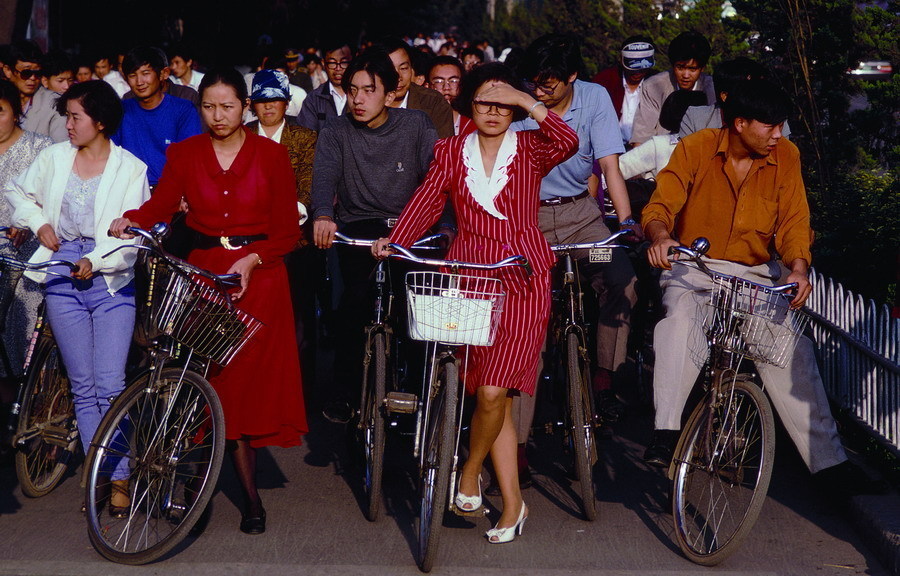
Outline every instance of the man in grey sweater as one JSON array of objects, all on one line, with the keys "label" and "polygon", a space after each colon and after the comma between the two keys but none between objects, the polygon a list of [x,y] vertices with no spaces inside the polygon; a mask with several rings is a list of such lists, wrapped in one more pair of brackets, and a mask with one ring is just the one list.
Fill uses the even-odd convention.
[{"label": "man in grey sweater", "polygon": [[[423,111],[389,108],[398,83],[398,76],[388,55],[384,51],[370,50],[352,62],[341,80],[348,99],[346,113],[328,121],[319,134],[314,161],[312,187],[312,216],[314,220],[314,243],[321,249],[331,248],[337,230],[351,237],[375,239],[385,236],[427,172],[437,134],[428,116]],[[352,418],[358,401],[364,345],[364,327],[371,316],[372,302],[369,278],[375,263],[368,250],[342,246],[338,256],[344,289],[338,311],[339,340],[341,344],[336,353],[334,387],[330,392],[331,399],[323,413],[331,421],[345,423]],[[402,283],[393,290],[402,293]]]}]

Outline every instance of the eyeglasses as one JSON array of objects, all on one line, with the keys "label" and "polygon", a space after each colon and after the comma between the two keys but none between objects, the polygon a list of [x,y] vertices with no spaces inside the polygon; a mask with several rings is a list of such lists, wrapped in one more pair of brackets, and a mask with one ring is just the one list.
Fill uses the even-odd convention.
[{"label": "eyeglasses", "polygon": [[473,101],[474,112],[485,115],[490,113],[492,109],[499,115],[504,117],[511,115],[515,107],[503,104],[493,102]]},{"label": "eyeglasses", "polygon": [[552,95],[562,82],[561,80],[556,82],[551,88],[545,85],[529,81],[524,81],[525,87],[533,93],[537,93],[538,90],[546,95]]},{"label": "eyeglasses", "polygon": [[446,84],[446,85],[451,86],[455,86],[459,85],[460,81],[460,77],[452,77],[448,79],[440,78],[436,78],[431,81],[431,85],[436,88],[439,88]]},{"label": "eyeglasses", "polygon": [[343,59],[339,61],[335,60],[325,60],[325,66],[330,69],[344,68],[348,67],[351,61],[348,59]]},{"label": "eyeglasses", "polygon": [[20,76],[24,80],[28,80],[34,77],[39,78],[43,76],[43,72],[40,70],[34,70],[30,69],[22,70],[15,69],[16,74]]}]

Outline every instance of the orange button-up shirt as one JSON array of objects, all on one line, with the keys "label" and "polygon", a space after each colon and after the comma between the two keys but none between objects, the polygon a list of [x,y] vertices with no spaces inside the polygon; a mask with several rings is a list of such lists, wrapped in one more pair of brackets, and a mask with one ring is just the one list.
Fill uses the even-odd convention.
[{"label": "orange button-up shirt", "polygon": [[707,129],[688,136],[679,142],[668,164],[658,175],[656,189],[642,213],[643,225],[655,220],[662,222],[675,239],[687,246],[700,235],[708,238],[711,246],[707,256],[753,266],[772,260],[769,248],[774,237],[774,247],[787,265],[799,257],[810,263],[810,214],[800,170],[800,158],[797,146],[785,139],[781,139],[773,152],[767,157],[755,159],[744,181],[740,183],[729,159],[728,129]]}]

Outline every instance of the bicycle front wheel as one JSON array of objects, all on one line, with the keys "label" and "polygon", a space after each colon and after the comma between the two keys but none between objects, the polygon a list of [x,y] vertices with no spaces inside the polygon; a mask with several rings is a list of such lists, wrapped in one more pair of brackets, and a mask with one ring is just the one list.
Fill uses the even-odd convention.
[{"label": "bicycle front wheel", "polygon": [[774,455],[774,421],[770,404],[761,389],[751,382],[734,381],[732,393],[712,403],[708,395],[694,411],[683,433],[681,449],[674,455],[673,508],[676,540],[686,556],[695,563],[710,566],[721,562],[737,549],[754,525],[764,502],[771,477]]},{"label": "bicycle front wheel", "polygon": [[366,369],[364,384],[364,396],[360,421],[365,462],[365,472],[364,485],[367,501],[366,518],[373,522],[379,519],[382,491],[385,438],[385,430],[383,401],[386,393],[386,336],[382,331],[373,335],[371,345],[372,356]]},{"label": "bicycle front wheel", "polygon": [[61,481],[67,469],[68,462],[77,449],[78,435],[74,413],[74,406],[69,384],[57,345],[54,340],[45,340],[37,346],[27,373],[20,414],[14,443],[17,450],[15,460],[17,477],[23,493],[29,497],[41,497],[51,492]]},{"label": "bicycle front wheel", "polygon": [[597,459],[597,449],[595,440],[592,396],[589,388],[590,384],[588,363],[582,352],[580,338],[574,333],[569,333],[566,338],[567,378],[567,387],[570,421],[570,432],[576,471],[580,487],[583,511],[587,520],[592,521],[597,518],[593,480],[593,467]]},{"label": "bicycle front wheel", "polygon": [[[165,368],[158,373],[149,371],[133,383],[115,400],[103,420],[91,445],[86,464],[86,497],[88,532],[92,545],[106,558],[116,562],[135,565],[148,563],[161,557],[182,541],[203,512],[213,494],[223,458],[225,436],[224,419],[219,400],[211,385],[198,374],[178,368]],[[121,479],[126,481],[130,505],[121,517],[112,516],[107,506],[114,491],[123,489]]]},{"label": "bicycle front wheel", "polygon": [[419,540],[418,557],[418,567],[424,572],[430,572],[438,550],[440,533],[449,496],[449,484],[454,450],[458,396],[458,367],[454,360],[442,362],[439,368],[437,385],[432,388],[437,391],[432,399],[428,419],[425,425],[423,447],[425,451],[423,465],[420,476],[420,492],[421,504],[418,529]]}]

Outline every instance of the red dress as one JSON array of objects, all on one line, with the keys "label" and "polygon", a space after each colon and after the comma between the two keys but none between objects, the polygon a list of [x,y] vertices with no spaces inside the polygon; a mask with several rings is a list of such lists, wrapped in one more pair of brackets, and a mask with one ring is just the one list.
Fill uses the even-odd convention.
[{"label": "red dress", "polygon": [[525,255],[533,268],[533,275],[528,279],[518,270],[509,268],[498,271],[463,270],[466,275],[499,277],[507,295],[494,344],[489,347],[469,347],[471,361],[466,373],[467,389],[485,385],[516,389],[532,396],[536,385],[538,359],[545,338],[550,306],[550,270],[557,260],[537,225],[541,179],[555,166],[577,151],[578,135],[552,111],[537,130],[517,132],[516,152],[507,171],[510,179],[495,200],[495,206],[508,220],[503,220],[493,216],[474,200],[466,183],[467,170],[463,160],[463,149],[467,136],[461,135],[439,140],[434,147],[435,154],[427,176],[403,211],[390,236],[390,241],[407,247],[437,220],[449,195],[456,212],[458,232],[446,258],[477,263],[492,263],[513,255]]},{"label": "red dress", "polygon": [[250,436],[252,446],[292,446],[301,444],[301,435],[308,432],[291,302],[283,256],[295,247],[300,236],[295,177],[285,147],[245,130],[246,138],[230,169],[222,170],[214,151],[210,135],[202,134],[168,146],[166,165],[154,194],[141,208],[127,212],[124,216],[146,228],[160,221],[169,221],[184,197],[189,206],[186,222],[190,228],[211,236],[227,236],[267,234],[268,238],[233,251],[220,247],[192,251],[189,257],[191,263],[219,274],[225,274],[235,261],[251,253],[257,253],[263,262],[253,272],[248,289],[237,306],[265,324],[228,366],[210,380],[223,405],[228,440]]}]

